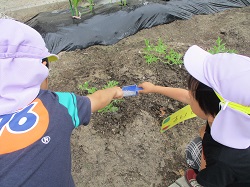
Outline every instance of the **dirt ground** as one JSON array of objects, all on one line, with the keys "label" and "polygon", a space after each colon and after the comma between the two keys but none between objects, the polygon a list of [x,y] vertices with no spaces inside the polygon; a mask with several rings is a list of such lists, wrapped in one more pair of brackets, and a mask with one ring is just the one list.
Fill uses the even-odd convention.
[{"label": "dirt ground", "polygon": [[[94,113],[89,126],[81,126],[72,133],[72,173],[77,187],[166,187],[182,176],[187,166],[185,160],[185,148],[188,142],[198,135],[198,128],[205,122],[195,118],[178,125],[164,133],[160,133],[161,122],[166,117],[184,106],[178,102],[157,94],[150,94],[124,98],[124,102],[118,103],[119,111],[114,113]],[[135,84],[147,81],[160,85],[186,88],[187,72],[183,66],[169,65],[158,63],[148,65],[143,57],[142,52],[145,46],[144,38],[156,43],[159,37],[170,47],[183,54],[191,45],[195,44],[207,50],[215,45],[216,38],[221,37],[228,48],[237,50],[241,54],[250,56],[250,7],[238,9],[232,9],[212,15],[203,15],[195,16],[189,20],[181,20],[147,29],[142,30],[136,34],[124,39],[113,45],[107,46],[93,46],[86,49],[69,52],[60,52],[60,62],[51,64],[50,83],[50,89],[57,91],[68,91],[85,94],[77,87],[87,81],[93,87],[100,88],[110,80],[118,81],[120,86]],[[161,115],[163,110],[165,114]]]}]

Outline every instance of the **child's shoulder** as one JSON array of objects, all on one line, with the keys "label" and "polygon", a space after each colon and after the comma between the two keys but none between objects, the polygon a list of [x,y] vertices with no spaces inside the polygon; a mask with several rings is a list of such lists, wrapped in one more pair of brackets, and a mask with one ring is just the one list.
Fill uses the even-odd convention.
[{"label": "child's shoulder", "polygon": [[56,92],[54,92],[50,90],[43,90],[41,89],[38,94],[37,97],[37,98],[41,99],[50,98],[54,98],[54,100],[57,96]]},{"label": "child's shoulder", "polygon": [[72,92],[56,92],[48,90],[40,90],[39,95],[38,93],[37,99],[40,99],[43,103],[47,102],[46,103],[50,102],[49,103],[57,102],[64,105],[68,105],[73,104],[74,106],[76,102],[80,103],[84,103],[88,102],[85,100],[90,100],[85,96],[81,96],[76,94]]}]

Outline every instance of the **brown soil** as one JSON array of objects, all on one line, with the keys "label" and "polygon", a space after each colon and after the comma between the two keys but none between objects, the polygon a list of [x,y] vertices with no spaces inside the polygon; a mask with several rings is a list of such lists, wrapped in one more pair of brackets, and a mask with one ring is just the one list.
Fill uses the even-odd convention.
[{"label": "brown soil", "polygon": [[[81,187],[154,187],[166,187],[172,183],[181,176],[187,167],[184,154],[187,143],[197,136],[199,127],[204,121],[197,119],[188,120],[164,133],[159,133],[162,120],[185,105],[178,102],[157,94],[150,94],[125,98],[124,102],[118,104],[119,111],[115,113],[95,113],[89,125],[80,127],[73,132],[72,139],[72,171],[76,186]],[[180,20],[167,24],[143,30],[134,35],[124,39],[116,44],[109,46],[93,46],[86,49],[72,52],[60,52],[60,62],[51,64],[50,89],[57,91],[69,91],[81,94],[87,93],[77,89],[79,85],[89,80],[90,86],[100,88],[110,80],[118,81],[120,86],[135,84],[147,81],[163,86],[186,87],[187,72],[183,66],[169,65],[158,63],[148,65],[145,61],[142,52],[145,46],[144,39],[148,39],[155,44],[159,37],[170,47],[179,52],[184,54],[188,47],[194,44],[198,45],[205,49],[210,49],[214,44],[219,35],[228,48],[235,49],[241,54],[250,56],[250,37],[249,33],[250,19],[250,7],[238,9],[232,9],[212,15],[205,15],[195,16],[189,20]],[[163,109],[165,115],[160,115]]]}]

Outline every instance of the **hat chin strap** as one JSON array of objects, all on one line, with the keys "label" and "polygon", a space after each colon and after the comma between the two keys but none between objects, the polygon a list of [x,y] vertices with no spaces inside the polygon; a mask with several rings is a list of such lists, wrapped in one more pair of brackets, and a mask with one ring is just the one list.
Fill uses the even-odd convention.
[{"label": "hat chin strap", "polygon": [[218,104],[221,106],[219,107],[223,109],[221,110],[225,110],[229,103],[229,101],[223,102],[222,101]]},{"label": "hat chin strap", "polygon": [[245,106],[237,103],[226,100],[220,95],[216,92],[215,93],[221,102],[220,103],[220,108],[221,106],[222,110],[225,110],[227,106],[233,109],[241,112],[248,115],[250,114],[250,108],[249,106]]}]

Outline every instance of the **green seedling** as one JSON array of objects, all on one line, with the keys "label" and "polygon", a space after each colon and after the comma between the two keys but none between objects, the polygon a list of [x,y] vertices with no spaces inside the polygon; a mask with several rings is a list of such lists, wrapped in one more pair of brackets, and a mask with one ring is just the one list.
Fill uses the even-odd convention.
[{"label": "green seedling", "polygon": [[227,49],[225,45],[226,45],[226,43],[222,43],[222,40],[219,36],[218,39],[216,41],[216,45],[214,46],[210,49],[207,51],[211,53],[211,54],[224,53],[237,53],[237,51],[235,50]]},{"label": "green seedling", "polygon": [[183,63],[182,59],[183,55],[177,52],[172,49],[170,49],[170,50],[166,56],[165,57],[166,60],[167,58],[168,62],[172,62],[172,63],[177,65],[182,64],[183,64]]},{"label": "green seedling", "polygon": [[[89,12],[89,11],[81,12],[80,12],[78,8],[79,6],[79,2],[82,0],[69,0],[71,13],[73,18],[81,19],[79,18],[81,18],[81,14]],[[94,0],[87,0],[88,4],[87,7],[88,7],[91,13],[92,11],[93,13],[94,5]]]},{"label": "green seedling", "polygon": [[94,6],[94,0],[88,0],[89,5],[89,9],[92,13]]},{"label": "green seedling", "polygon": [[144,57],[147,63],[149,64],[157,62],[161,62],[172,65],[172,64],[179,65],[183,64],[182,57],[183,55],[175,51],[171,48],[168,48],[168,46],[164,44],[162,40],[159,37],[157,45],[155,45],[151,44],[149,40],[145,39],[145,43],[146,47],[144,49]]},{"label": "green seedling", "polygon": [[[183,55],[177,52],[170,48],[170,50],[167,45],[164,44],[160,38],[159,37],[157,45],[155,45],[151,44],[149,40],[145,39],[145,43],[146,47],[144,49],[144,57],[148,65],[156,62],[161,62],[172,65],[173,64],[178,65],[182,65],[183,63],[183,59],[182,61]],[[225,43],[222,43],[222,40],[219,36],[218,39],[216,41],[216,45],[212,47],[212,48],[207,51],[211,53],[211,54],[224,53],[224,52],[231,53],[237,53],[237,51],[235,50],[227,49]]]},{"label": "green seedling", "polygon": [[114,105],[118,105],[117,104],[124,101],[123,99],[116,99],[114,100],[110,103],[110,104],[103,108],[97,111],[100,112],[106,113],[109,112],[116,112],[120,109]]},{"label": "green seedling", "polygon": [[80,16],[81,16],[79,11],[78,10],[78,5],[81,0],[69,0],[71,12],[73,17],[80,18]]},{"label": "green seedling", "polygon": [[93,87],[89,88],[89,82],[85,82],[83,85],[79,85],[79,89],[85,91],[89,92],[87,93],[90,94],[91,94],[98,90],[96,87]]},{"label": "green seedling", "polygon": [[[112,100],[110,104],[103,108],[97,111],[100,112],[104,113],[109,112],[117,112],[119,110],[117,106],[115,106],[119,103],[125,101],[122,99],[116,99]],[[83,85],[79,85],[79,89],[85,91],[89,92],[87,93],[90,94],[91,94],[97,91],[98,89],[95,87],[89,87],[89,82],[85,82]],[[111,88],[118,85],[119,82],[115,81],[110,81],[105,85],[104,85],[102,89]]]},{"label": "green seedling", "polygon": [[127,0],[121,0],[121,4],[124,6],[128,5],[127,4]]},{"label": "green seedling", "polygon": [[111,88],[116,86],[120,83],[116,81],[110,81],[105,85],[104,85],[103,89],[110,88]]},{"label": "green seedling", "polygon": [[120,5],[125,6],[127,5],[127,1],[125,0],[120,0]]}]

